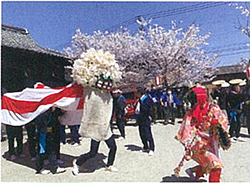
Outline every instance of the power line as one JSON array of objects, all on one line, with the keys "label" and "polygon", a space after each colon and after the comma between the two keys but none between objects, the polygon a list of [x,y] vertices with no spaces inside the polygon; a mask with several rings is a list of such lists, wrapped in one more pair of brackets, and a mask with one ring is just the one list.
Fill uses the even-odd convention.
[{"label": "power line", "polygon": [[[218,2],[214,3],[208,2],[204,2],[202,3],[198,3],[194,5],[191,5],[180,8],[170,9],[172,10],[161,11],[154,13],[144,14],[140,16],[146,17],[150,17],[150,15],[152,19],[156,19],[164,17],[186,13],[206,9],[223,5],[230,3],[228,2]],[[125,27],[136,23],[136,19],[137,20],[139,16],[136,16],[125,21],[108,28],[104,30],[104,32],[107,31],[112,32],[112,30],[116,30],[120,28],[121,26]],[[69,44],[70,43],[65,43],[65,44],[57,46],[56,48],[59,47]]]},{"label": "power line", "polygon": [[[223,5],[228,4],[228,2],[215,3],[207,2],[199,3],[194,5],[186,6],[181,8],[177,8],[165,11],[162,11],[154,13],[147,14],[141,15],[140,16],[145,17],[148,19],[156,19],[170,16],[175,15],[192,12],[205,9],[211,8]],[[113,32],[111,31],[114,30],[114,31],[122,26],[127,26],[135,23],[139,16],[138,16],[137,16],[130,19],[119,24],[117,24],[111,27],[104,30],[105,31]]]},{"label": "power line", "polygon": [[207,50],[212,50],[210,51],[222,48],[232,47],[244,45],[244,46],[248,46],[246,45],[250,43],[248,42],[242,42],[238,43],[234,43],[226,45],[225,45],[218,46],[203,48]]},{"label": "power line", "polygon": [[248,50],[249,53],[249,46],[241,46],[243,47],[233,48],[223,49],[212,51],[205,52],[205,54],[209,54],[214,53],[214,54],[223,52],[234,51],[244,50]]},{"label": "power line", "polygon": [[172,11],[161,14],[163,15],[153,16],[152,19],[156,19],[164,17],[172,16],[173,15],[177,15],[185,13],[188,13],[200,10],[202,10],[210,8],[219,6],[227,4],[228,3],[223,2],[225,3],[212,3],[214,4],[207,3],[203,4],[205,3],[199,3],[202,5],[197,6],[193,6],[193,7],[189,9],[183,8],[185,9],[176,9],[176,11],[173,11],[172,13]]},{"label": "power line", "polygon": [[218,55],[218,57],[228,56],[241,54],[248,53],[250,52],[248,51],[241,51],[243,52],[239,52],[228,54],[223,54],[225,55],[221,54],[223,55]]}]

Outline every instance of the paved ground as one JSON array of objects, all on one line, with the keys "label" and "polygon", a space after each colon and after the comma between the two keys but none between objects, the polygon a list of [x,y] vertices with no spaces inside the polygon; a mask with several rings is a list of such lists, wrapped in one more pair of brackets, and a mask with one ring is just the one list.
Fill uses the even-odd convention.
[{"label": "paved ground", "polygon": [[[65,162],[64,167],[68,168],[65,173],[54,175],[35,175],[35,163],[31,162],[27,156],[27,158],[16,160],[13,162],[7,159],[7,142],[5,141],[1,143],[1,181],[4,182],[159,182],[163,181],[168,182],[186,182],[190,181],[184,171],[188,167],[197,164],[193,161],[185,162],[179,178],[174,177],[173,170],[177,165],[182,157],[183,153],[183,148],[181,144],[173,138],[179,128],[180,124],[165,126],[159,123],[152,126],[156,148],[155,156],[149,156],[145,153],[140,153],[141,143],[139,137],[137,126],[126,126],[127,139],[117,142],[118,149],[115,162],[115,166],[119,169],[118,173],[107,172],[104,167],[107,160],[108,149],[105,143],[102,142],[97,157],[88,161],[81,168],[81,173],[77,176],[73,176],[71,173],[71,164],[73,159],[89,150],[90,141],[87,139],[82,139],[82,145],[78,147],[73,147],[68,144],[61,147],[62,159]],[[247,142],[237,142],[227,151],[220,151],[220,154],[225,167],[223,171],[222,180],[224,182],[250,182],[250,175],[249,171],[250,163],[250,159],[249,155],[250,149],[250,138],[246,137]],[[247,132],[243,127],[241,131],[244,136],[246,136]],[[28,156],[27,149],[27,144],[25,144],[25,154]],[[208,177],[204,177],[202,181],[206,181]],[[115,128],[115,134],[118,134],[118,130]]]}]

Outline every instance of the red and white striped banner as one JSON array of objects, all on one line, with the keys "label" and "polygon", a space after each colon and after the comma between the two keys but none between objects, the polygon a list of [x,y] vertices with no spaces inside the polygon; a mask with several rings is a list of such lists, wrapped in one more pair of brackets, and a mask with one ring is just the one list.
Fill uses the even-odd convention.
[{"label": "red and white striped banner", "polygon": [[246,72],[248,80],[249,78],[250,80],[250,67],[248,67]]},{"label": "red and white striped banner", "polygon": [[69,85],[65,87],[57,88],[50,88],[45,86],[41,83],[38,87],[34,88],[27,88],[20,92],[9,93],[5,93],[2,98],[1,105],[2,105],[1,112],[1,123],[2,123],[14,126],[21,126],[31,121],[54,105],[62,109],[67,111],[82,110],[83,108],[83,87],[75,83]]},{"label": "red and white striped banner", "polygon": [[162,81],[161,83],[161,77],[159,76],[155,76],[155,85],[157,86],[161,85]]}]

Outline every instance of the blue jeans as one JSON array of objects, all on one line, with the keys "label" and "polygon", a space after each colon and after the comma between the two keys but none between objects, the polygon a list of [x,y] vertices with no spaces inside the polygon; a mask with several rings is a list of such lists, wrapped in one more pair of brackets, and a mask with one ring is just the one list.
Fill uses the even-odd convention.
[{"label": "blue jeans", "polygon": [[[78,131],[79,129],[79,125],[71,125],[73,126],[69,126],[71,134],[71,135],[73,142],[78,143],[80,143]],[[63,125],[60,126],[60,130],[61,136],[60,141],[65,144],[66,143],[66,139],[65,126]]]}]

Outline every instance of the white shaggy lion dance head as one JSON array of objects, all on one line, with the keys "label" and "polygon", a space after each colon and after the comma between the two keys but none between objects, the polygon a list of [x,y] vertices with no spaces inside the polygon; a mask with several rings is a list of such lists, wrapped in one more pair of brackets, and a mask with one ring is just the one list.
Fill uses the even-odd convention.
[{"label": "white shaggy lion dance head", "polygon": [[103,82],[108,81],[113,84],[119,82],[121,78],[121,74],[119,66],[116,61],[115,59],[115,55],[114,55],[109,52],[105,52],[101,50],[96,51],[96,50],[92,48],[82,53],[79,59],[75,60],[72,69],[72,76],[75,81],[79,84],[80,84],[84,87],[93,87],[98,86],[99,81]]}]

